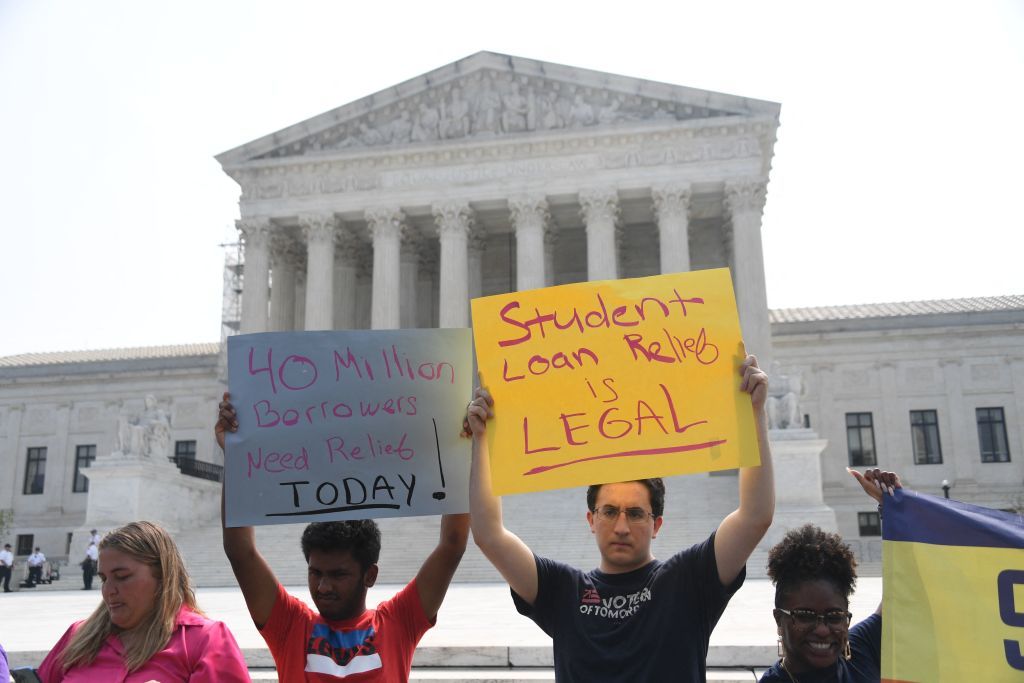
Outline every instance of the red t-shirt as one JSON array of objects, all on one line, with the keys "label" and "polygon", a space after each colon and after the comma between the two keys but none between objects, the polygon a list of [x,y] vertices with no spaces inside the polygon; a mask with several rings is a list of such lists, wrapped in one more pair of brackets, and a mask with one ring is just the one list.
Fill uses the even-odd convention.
[{"label": "red t-shirt", "polygon": [[270,617],[261,632],[274,658],[280,680],[289,681],[365,683],[369,682],[404,683],[408,682],[414,650],[421,637],[433,624],[425,615],[413,580],[392,598],[354,618],[340,621],[327,621],[298,598],[292,596],[280,585]]}]

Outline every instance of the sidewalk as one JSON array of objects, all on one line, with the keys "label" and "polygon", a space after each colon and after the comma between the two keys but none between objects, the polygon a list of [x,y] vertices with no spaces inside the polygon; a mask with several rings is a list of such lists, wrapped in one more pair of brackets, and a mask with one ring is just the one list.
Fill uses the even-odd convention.
[{"label": "sidewalk", "polygon": [[[438,617],[437,626],[426,633],[416,654],[415,667],[551,667],[550,639],[530,621],[516,613],[505,584],[462,584],[453,584]],[[101,602],[99,591],[68,590],[40,592],[24,591],[0,595],[0,642],[7,651],[12,666],[36,666],[72,622],[84,618]],[[768,580],[748,580],[731,602],[712,636],[708,664],[714,667],[764,667],[776,659],[776,628],[771,614],[775,591]],[[253,669],[274,667],[264,642],[251,621],[239,590],[228,588],[209,588],[196,591],[200,606],[209,615],[228,624]],[[861,578],[851,605],[855,623],[874,611],[881,597],[881,578]],[[400,585],[374,586],[367,599],[371,606],[395,593]],[[309,602],[306,586],[289,586],[289,592]]]}]

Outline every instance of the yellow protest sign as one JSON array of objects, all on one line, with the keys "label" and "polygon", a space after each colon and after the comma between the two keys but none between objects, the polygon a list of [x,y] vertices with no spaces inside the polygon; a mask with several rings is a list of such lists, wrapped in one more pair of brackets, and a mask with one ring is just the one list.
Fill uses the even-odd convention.
[{"label": "yellow protest sign", "polygon": [[475,342],[481,380],[494,397],[496,417],[488,425],[493,490],[498,495],[758,465],[759,459],[750,397],[739,391],[739,368],[744,356],[736,304],[728,268],[631,279],[582,283],[473,299],[472,308]]}]

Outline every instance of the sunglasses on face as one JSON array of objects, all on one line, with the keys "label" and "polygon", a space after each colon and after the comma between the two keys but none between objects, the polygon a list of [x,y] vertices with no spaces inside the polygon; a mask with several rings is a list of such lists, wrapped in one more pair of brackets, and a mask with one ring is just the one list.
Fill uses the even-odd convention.
[{"label": "sunglasses on face", "polygon": [[851,612],[840,610],[832,610],[822,613],[809,610],[776,608],[776,611],[789,616],[793,621],[794,625],[802,629],[808,629],[816,627],[819,620],[831,629],[836,630],[848,627],[852,616]]}]

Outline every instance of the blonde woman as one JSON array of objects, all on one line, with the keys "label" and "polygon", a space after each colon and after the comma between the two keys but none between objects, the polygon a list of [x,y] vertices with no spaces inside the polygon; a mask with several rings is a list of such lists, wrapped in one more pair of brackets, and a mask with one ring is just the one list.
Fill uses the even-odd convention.
[{"label": "blonde woman", "polygon": [[181,555],[169,534],[159,526],[145,521],[131,523],[106,535],[99,544],[98,574],[102,582],[102,603],[87,619],[72,625],[41,664],[39,674],[43,683],[67,682],[120,681],[130,683],[191,681],[195,683],[249,681],[247,666],[231,633],[223,623],[207,619],[199,609]]}]

